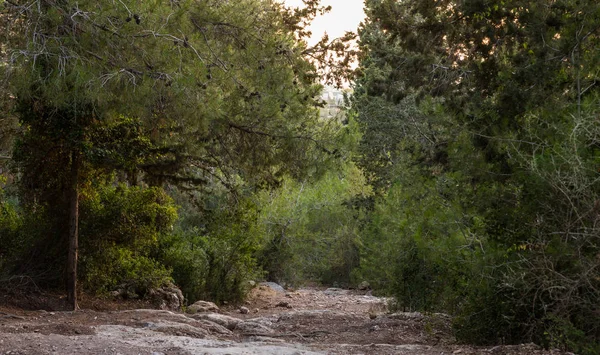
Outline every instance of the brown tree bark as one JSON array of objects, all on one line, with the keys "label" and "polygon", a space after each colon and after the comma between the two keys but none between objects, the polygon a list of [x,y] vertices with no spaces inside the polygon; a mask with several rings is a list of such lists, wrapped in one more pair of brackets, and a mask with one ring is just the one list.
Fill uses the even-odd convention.
[{"label": "brown tree bark", "polygon": [[78,187],[80,158],[78,151],[73,151],[71,159],[70,185],[69,230],[69,242],[67,268],[67,286],[68,302],[74,311],[78,309],[77,298],[77,273],[78,251],[78,230],[79,208],[79,191]]}]

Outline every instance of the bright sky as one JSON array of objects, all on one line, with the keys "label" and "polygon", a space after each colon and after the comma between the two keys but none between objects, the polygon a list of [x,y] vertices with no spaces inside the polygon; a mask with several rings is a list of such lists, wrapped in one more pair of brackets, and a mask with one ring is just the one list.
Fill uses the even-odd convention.
[{"label": "bright sky", "polygon": [[[362,0],[322,0],[320,5],[327,6],[331,6],[332,10],[324,16],[320,16],[315,19],[311,25],[312,37],[309,42],[309,45],[316,43],[326,31],[331,39],[340,37],[347,31],[355,32],[360,22],[362,22],[365,16],[363,9],[364,4]],[[282,0],[287,6],[303,6],[302,0]]]}]

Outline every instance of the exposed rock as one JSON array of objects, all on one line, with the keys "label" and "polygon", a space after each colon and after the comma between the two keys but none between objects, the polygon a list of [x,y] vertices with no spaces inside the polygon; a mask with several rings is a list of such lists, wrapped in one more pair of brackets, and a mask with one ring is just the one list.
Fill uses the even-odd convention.
[{"label": "exposed rock", "polygon": [[248,314],[250,312],[248,308],[243,306],[239,308],[239,312],[242,314]]},{"label": "exposed rock", "polygon": [[278,315],[278,322],[283,321],[292,321],[298,319],[347,319],[359,316],[346,312],[337,311],[331,310],[300,310],[298,311],[294,311],[282,313]]},{"label": "exposed rock", "polygon": [[388,318],[392,319],[401,320],[420,320],[424,318],[423,314],[419,312],[399,312],[388,315]]},{"label": "exposed rock", "polygon": [[155,331],[172,335],[179,336],[187,336],[195,338],[206,338],[209,334],[208,330],[187,324],[177,323],[173,322],[164,321],[159,323],[154,324],[149,328]]},{"label": "exposed rock", "polygon": [[289,308],[289,309],[294,308],[289,304],[291,303],[283,301],[278,303],[277,302],[276,307],[280,307]]},{"label": "exposed rock", "polygon": [[219,307],[215,304],[213,302],[203,301],[198,301],[191,305],[192,306],[187,307],[187,312],[193,314],[198,313],[217,312],[219,311]]},{"label": "exposed rock", "polygon": [[252,336],[248,338],[249,341],[253,342],[257,342],[276,343],[285,343],[285,340],[283,339],[279,339],[270,337],[262,336]]},{"label": "exposed rock", "polygon": [[195,326],[199,326],[207,330],[211,333],[214,334],[214,333],[224,335],[231,335],[232,331],[226,327],[210,320],[197,320],[198,324]]},{"label": "exposed rock", "polygon": [[346,290],[338,288],[329,288],[322,292],[326,295],[334,296],[343,295],[347,295],[351,292],[348,290]]},{"label": "exposed rock", "polygon": [[[236,307],[224,307],[223,312],[231,316],[214,313],[199,313],[192,315],[164,310],[145,309],[105,312],[82,310],[75,312],[40,312],[21,311],[17,314],[6,313],[7,309],[0,309],[0,354],[66,354],[91,355],[108,353],[129,355],[140,354],[164,355],[169,354],[260,354],[283,355],[334,354],[382,354],[427,355],[453,354],[464,355],[496,354],[511,355],[573,355],[559,350],[546,350],[531,344],[476,347],[457,343],[453,335],[450,316],[436,313],[397,313],[387,317],[385,304],[387,300],[364,296],[354,290],[347,295],[326,296],[321,289],[299,290],[292,299],[269,289],[247,306],[250,310],[268,305],[256,318],[243,320]],[[275,303],[292,302],[296,310],[290,311],[284,308],[274,308]],[[323,303],[321,309],[314,308]],[[257,287],[253,292],[261,291]]]},{"label": "exposed rock", "polygon": [[370,284],[366,281],[362,281],[358,286],[358,290],[362,290],[365,291],[370,289]]},{"label": "exposed rock", "polygon": [[144,328],[155,329],[157,326],[157,324],[153,322],[143,322],[142,324],[141,322],[141,327]]},{"label": "exposed rock", "polygon": [[159,323],[151,322],[144,322],[140,324],[142,328],[146,328],[155,331],[171,334],[179,335],[181,334],[198,338],[203,338],[210,333],[213,334],[228,335],[232,334],[231,330],[215,322],[204,319],[191,319],[185,316],[182,320],[185,324],[178,321],[163,321]]},{"label": "exposed rock", "polygon": [[199,320],[207,320],[213,322],[222,326],[232,331],[241,320],[237,318],[229,316],[216,313],[199,313],[191,316],[193,318]]},{"label": "exposed rock", "polygon": [[252,280],[248,280],[250,281],[247,281],[248,286],[252,288],[256,286],[256,282]]},{"label": "exposed rock", "polygon": [[269,328],[273,328],[275,323],[278,322],[279,318],[277,315],[273,315],[264,317],[253,318],[246,321],[260,324]]},{"label": "exposed rock", "polygon": [[277,292],[285,293],[285,289],[280,285],[276,283],[272,282],[261,282],[260,284],[261,286],[265,286]]},{"label": "exposed rock", "polygon": [[159,308],[165,310],[180,310],[182,305],[184,304],[184,297],[180,289],[173,285],[169,285],[156,289],[150,289],[146,297],[150,299],[152,303],[156,305]]},{"label": "exposed rock", "polygon": [[451,321],[452,317],[448,314],[444,313],[433,313],[428,315],[434,319],[439,319],[444,320]]},{"label": "exposed rock", "polygon": [[145,309],[131,309],[127,310],[123,310],[110,312],[113,313],[128,314],[134,318],[138,318],[141,316],[163,316],[168,317],[187,318],[186,316],[167,310]]},{"label": "exposed rock", "polygon": [[110,292],[111,296],[115,298],[119,298],[120,297],[125,298],[127,294],[127,284],[119,284],[121,285],[117,285],[114,290]]},{"label": "exposed rock", "polygon": [[256,322],[250,321],[243,321],[241,322],[240,322],[236,325],[235,330],[243,333],[262,334],[268,334],[276,332],[271,328]]}]

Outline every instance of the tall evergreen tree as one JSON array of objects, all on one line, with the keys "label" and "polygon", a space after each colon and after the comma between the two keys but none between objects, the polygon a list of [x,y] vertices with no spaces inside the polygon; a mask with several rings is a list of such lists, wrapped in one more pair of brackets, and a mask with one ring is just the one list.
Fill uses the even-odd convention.
[{"label": "tall evergreen tree", "polygon": [[290,10],[270,1],[250,0],[232,2],[208,1],[137,2],[133,1],[40,1],[33,2],[5,1],[2,6],[16,19],[5,29],[13,35],[10,49],[10,92],[15,96],[17,116],[23,129],[15,150],[15,159],[20,172],[23,199],[31,210],[45,210],[51,218],[58,239],[48,238],[38,250],[40,254],[47,252],[47,246],[64,245],[60,236],[69,235],[68,271],[68,292],[71,305],[76,308],[76,273],[78,242],[78,204],[80,192],[93,175],[121,171],[132,185],[142,182],[153,185],[169,182],[193,187],[217,180],[232,189],[239,180],[254,184],[274,182],[284,173],[301,175],[309,171],[328,149],[328,134],[318,120],[316,68],[303,57],[306,45],[297,41],[305,20],[320,11],[319,2],[312,1],[304,12]]},{"label": "tall evergreen tree", "polygon": [[[600,7],[596,1],[419,1],[371,0],[366,2],[367,20],[360,31],[361,62],[354,103],[364,134],[360,162],[387,200],[387,206],[401,206],[401,201],[391,202],[393,198],[412,198],[429,212],[398,228],[400,238],[417,240],[418,255],[403,260],[428,259],[424,250],[441,238],[452,238],[453,228],[437,230],[428,221],[446,221],[451,215],[457,232],[465,235],[466,247],[455,250],[481,250],[487,256],[478,256],[490,267],[466,276],[473,290],[471,306],[465,293],[457,292],[459,312],[464,312],[462,337],[479,341],[497,341],[499,336],[509,341],[557,342],[584,351],[596,350],[600,325],[582,315],[597,312],[598,299],[597,220],[595,202],[599,186],[597,182],[597,117],[600,26]],[[418,286],[423,274],[399,268],[405,284]],[[434,267],[429,272],[433,279],[447,271]],[[430,243],[419,244],[425,232]],[[425,203],[436,204],[437,212],[429,207]],[[396,192],[384,195],[392,185]],[[484,308],[475,303],[494,305]]]}]

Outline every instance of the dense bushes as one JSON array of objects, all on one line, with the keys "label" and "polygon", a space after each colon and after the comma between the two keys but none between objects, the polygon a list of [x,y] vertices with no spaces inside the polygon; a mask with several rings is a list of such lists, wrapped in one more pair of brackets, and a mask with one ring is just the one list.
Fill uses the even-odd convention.
[{"label": "dense bushes", "polygon": [[20,249],[18,244],[19,240],[17,235],[22,227],[22,219],[16,209],[15,203],[7,200],[2,187],[3,184],[2,177],[0,177],[0,272],[6,268],[6,263],[10,261],[11,257],[15,255],[18,251]]},{"label": "dense bushes", "polygon": [[[81,197],[81,209],[79,279],[84,290],[92,294],[106,295],[115,290],[126,290],[129,297],[143,297],[148,290],[174,281],[180,287],[189,303],[199,299],[209,299],[217,302],[242,300],[248,288],[247,281],[260,277],[260,269],[256,264],[255,255],[260,245],[261,234],[256,232],[256,219],[249,205],[240,210],[224,202],[209,214],[204,214],[180,196],[176,189],[172,189],[173,195],[180,199],[180,219],[177,212],[178,207],[162,188],[135,187],[103,181],[96,181],[93,188],[90,184]],[[42,285],[60,287],[56,279],[63,276],[64,248],[46,249],[43,259],[35,259],[31,247],[45,243],[48,236],[42,232],[48,227],[43,210],[36,213],[20,211],[15,203],[1,199],[0,204],[0,270],[6,274],[21,274],[30,277]],[[40,272],[45,269],[52,270],[52,280],[48,280],[49,274]]]},{"label": "dense bushes", "polygon": [[187,201],[181,200],[183,206],[182,216],[173,235],[162,244],[162,259],[166,265],[172,268],[174,281],[181,287],[189,303],[199,299],[208,299],[216,302],[231,301],[238,302],[242,300],[249,289],[247,282],[261,277],[261,271],[256,262],[256,253],[260,245],[260,234],[256,230],[256,207],[249,203],[240,205],[232,204],[224,198],[212,200],[208,210],[194,206]]},{"label": "dense bushes", "polygon": [[47,217],[45,209],[41,207],[35,210],[25,210],[13,193],[6,193],[6,190],[11,191],[15,186],[9,185],[0,187],[0,278],[7,279],[13,276],[26,278],[35,282],[40,286],[47,286],[54,287],[60,282],[63,270],[62,265],[58,266],[58,261],[64,261],[64,254],[54,245],[57,235],[50,230],[51,224]]},{"label": "dense bushes", "polygon": [[121,290],[127,290],[127,297],[133,297],[144,296],[148,290],[166,285],[172,280],[170,270],[166,269],[161,263],[145,255],[139,255],[135,253],[130,249],[123,247],[110,246],[102,249],[102,253],[98,252],[87,255],[81,260],[81,274],[80,279],[82,279],[84,288],[89,292],[99,295],[106,295],[108,291]]},{"label": "dense bushes", "polygon": [[396,296],[399,306],[415,309],[451,311],[456,317],[457,336],[464,341],[486,344],[532,342],[587,354],[596,354],[600,345],[600,320],[597,316],[600,294],[598,179],[600,136],[597,76],[599,65],[598,1],[463,2],[457,1],[425,5],[419,1],[366,1],[367,20],[360,29],[362,55],[353,104],[363,135],[357,159],[379,194],[364,235],[365,248],[361,272],[378,286]]},{"label": "dense bushes", "polygon": [[359,272],[378,290],[396,296],[397,306],[403,309],[450,312],[456,316],[455,323],[458,338],[469,343],[496,344],[528,341],[592,355],[598,351],[599,319],[588,315],[597,313],[599,301],[598,215],[595,211],[598,184],[592,155],[577,143],[585,140],[579,134],[599,131],[596,124],[581,122],[587,129],[556,134],[557,143],[551,148],[546,149],[543,156],[506,148],[510,153],[523,159],[513,161],[514,173],[501,181],[465,173],[466,165],[486,167],[485,157],[466,153],[473,149],[469,141],[456,140],[453,146],[463,145],[447,155],[447,162],[453,168],[440,171],[410,164],[413,157],[408,153],[396,163],[393,185],[378,198],[363,234],[364,246]]},{"label": "dense bushes", "polygon": [[171,200],[162,189],[131,187],[120,184],[115,186],[107,185],[89,191],[82,200],[81,211],[81,227],[80,247],[82,256],[80,260],[80,278],[83,282],[83,288],[95,293],[106,293],[114,289],[119,285],[124,285],[142,295],[150,288],[161,286],[170,280],[170,272],[156,258],[160,242],[170,234],[177,217],[176,208]]},{"label": "dense bushes", "polygon": [[[364,246],[359,273],[379,291],[395,296],[397,307],[407,310],[442,311],[454,314],[458,338],[465,342],[482,344],[513,343],[528,341],[585,354],[595,354],[598,350],[598,318],[589,316],[598,312],[599,290],[597,214],[593,213],[597,186],[592,172],[580,167],[593,165],[580,156],[556,152],[552,163],[561,165],[560,171],[554,166],[545,171],[530,169],[531,165],[521,165],[512,180],[503,184],[482,180],[473,188],[463,175],[450,172],[432,175],[430,171],[399,164],[394,184],[377,201],[363,232]],[[559,156],[577,157],[568,161],[560,161]],[[570,139],[565,132],[565,146],[569,146]],[[450,154],[449,161],[463,158]]]},{"label": "dense bushes", "polygon": [[[159,241],[170,233],[177,214],[171,199],[161,189],[132,187],[102,183],[98,187],[86,189],[86,194],[81,200],[81,204],[80,277],[83,289],[91,293],[106,294],[120,285],[125,285],[141,295],[150,287],[157,287],[171,280],[169,271],[155,258]],[[53,222],[45,208],[39,206],[35,209],[22,209],[13,203],[0,201],[0,269],[3,273],[29,277],[41,286],[60,287],[64,274],[65,249],[60,245],[52,244],[61,238],[52,231]]]},{"label": "dense bushes", "polygon": [[359,231],[364,215],[364,211],[352,205],[352,200],[369,197],[371,192],[360,170],[353,165],[348,165],[340,171],[331,171],[314,183],[301,183],[287,178],[279,190],[263,192],[259,198],[260,213],[258,223],[264,230],[264,243],[259,259],[270,280],[292,285],[297,285],[307,280],[319,281],[328,284],[351,285],[353,271],[359,262],[359,250],[361,243]]},{"label": "dense bushes", "polygon": [[[79,278],[83,289],[91,294],[106,295],[115,290],[126,290],[129,297],[144,296],[148,289],[173,282],[181,288],[189,303],[199,299],[208,299],[216,302],[241,301],[249,289],[248,281],[266,278],[291,285],[298,285],[308,280],[343,286],[357,281],[352,276],[358,263],[361,244],[359,232],[365,211],[353,205],[353,201],[370,197],[370,191],[361,172],[353,165],[327,173],[316,181],[301,183],[287,177],[280,188],[249,191],[244,196],[234,194],[216,183],[209,195],[169,187],[169,196],[162,188],[131,186],[117,182],[117,178],[98,178],[85,185],[80,200],[80,243]],[[44,247],[49,241],[42,230],[51,230],[49,215],[43,209],[22,211],[15,205],[2,200],[2,266],[20,266],[21,271],[50,286],[59,286],[64,272],[65,249]],[[36,270],[53,269],[53,281],[43,280],[47,276],[27,270],[28,265],[34,265]],[[45,251],[42,259],[35,259],[32,250]]]},{"label": "dense bushes", "polygon": [[423,172],[416,168],[401,164],[396,174],[397,179],[393,186],[376,202],[363,236],[365,246],[362,252],[360,273],[378,290],[396,296],[397,307],[408,310],[444,311],[449,312],[457,309],[464,296],[466,283],[470,276],[479,271],[476,259],[485,249],[475,232],[479,226],[468,218],[467,212],[460,205],[460,197],[452,190],[461,182],[461,178],[449,176],[440,181],[430,180],[423,177]]}]

